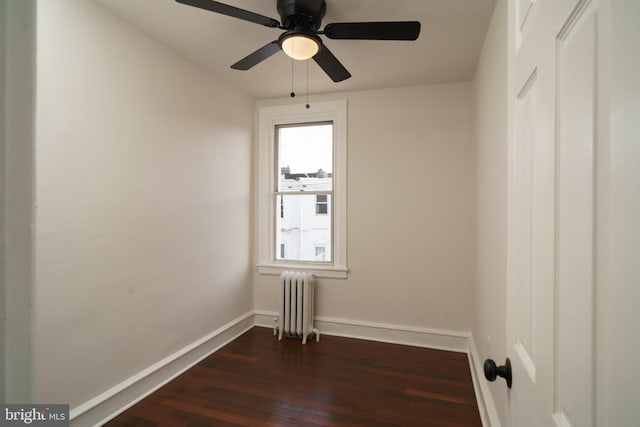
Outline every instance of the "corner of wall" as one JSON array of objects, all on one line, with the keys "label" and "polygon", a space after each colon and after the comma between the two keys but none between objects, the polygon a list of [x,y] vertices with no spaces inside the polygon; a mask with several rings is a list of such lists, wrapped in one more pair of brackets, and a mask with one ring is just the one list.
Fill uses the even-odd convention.
[{"label": "corner of wall", "polygon": [[472,335],[470,335],[468,341],[468,357],[474,390],[482,423],[483,427],[501,427],[501,421],[492,395],[484,376],[482,360],[479,355]]},{"label": "corner of wall", "polygon": [[490,357],[502,359],[506,352],[506,267],[507,211],[506,203],[507,191],[507,100],[507,54],[507,0],[497,0],[483,46],[473,81],[473,91],[474,168],[476,186],[474,206],[476,222],[475,247],[475,272],[473,290],[473,320],[469,351],[479,401],[484,407],[485,416],[490,426],[499,426],[506,418],[506,396],[495,392],[483,379],[482,360]]}]

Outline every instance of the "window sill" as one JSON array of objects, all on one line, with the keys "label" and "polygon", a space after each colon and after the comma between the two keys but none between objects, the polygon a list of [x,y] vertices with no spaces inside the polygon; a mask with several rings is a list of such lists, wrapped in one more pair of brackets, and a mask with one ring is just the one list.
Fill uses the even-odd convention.
[{"label": "window sill", "polygon": [[348,268],[344,267],[309,265],[311,264],[257,264],[257,270],[259,274],[270,275],[280,275],[282,272],[290,270],[311,272],[316,277],[321,278],[344,279],[348,278]]}]

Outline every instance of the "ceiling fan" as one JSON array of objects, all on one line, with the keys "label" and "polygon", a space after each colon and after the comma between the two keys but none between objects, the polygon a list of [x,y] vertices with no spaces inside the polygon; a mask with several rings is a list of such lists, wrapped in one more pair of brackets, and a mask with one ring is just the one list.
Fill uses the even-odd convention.
[{"label": "ceiling fan", "polygon": [[281,18],[280,22],[269,17],[212,0],[175,0],[180,3],[277,29],[285,30],[277,39],[260,48],[234,64],[230,67],[239,70],[248,70],[281,50],[293,59],[304,60],[312,58],[335,83],[352,77],[349,72],[324,44],[319,36],[323,35],[330,39],[371,40],[403,40],[412,41],[418,38],[420,31],[420,22],[412,21],[329,23],[320,31],[321,22],[326,13],[326,0],[277,0],[277,11]]}]

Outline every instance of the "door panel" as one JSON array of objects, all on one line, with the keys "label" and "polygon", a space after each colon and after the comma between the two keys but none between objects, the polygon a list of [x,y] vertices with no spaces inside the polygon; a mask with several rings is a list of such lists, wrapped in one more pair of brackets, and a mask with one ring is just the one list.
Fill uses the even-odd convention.
[{"label": "door panel", "polygon": [[513,386],[508,395],[508,413],[506,425],[516,427],[580,427],[637,425],[638,421],[638,341],[633,329],[637,322],[637,267],[638,239],[637,226],[638,140],[638,19],[640,8],[638,0],[508,0],[509,145],[508,154],[507,347],[513,370]]},{"label": "door panel", "polygon": [[519,427],[570,426],[593,426],[593,356],[594,176],[594,159],[596,110],[598,23],[596,14],[600,0],[511,0],[509,10],[509,94],[509,148],[508,283],[507,342],[513,370],[513,386],[509,396],[510,424]]},{"label": "door panel", "polygon": [[536,138],[535,131],[535,120],[537,108],[537,70],[534,70],[522,88],[519,92],[516,105],[516,149],[515,167],[517,172],[516,181],[517,202],[515,219],[517,240],[515,251],[516,274],[515,283],[516,288],[515,303],[516,322],[515,327],[514,347],[528,375],[530,381],[535,382],[535,342],[533,329],[535,322],[534,296],[532,270],[532,225],[533,156],[534,143]]},{"label": "door panel", "polygon": [[597,54],[597,10],[593,3],[584,2],[572,13],[563,29],[559,33],[557,45],[558,106],[557,169],[557,269],[556,356],[557,366],[554,417],[558,425],[579,426],[593,426],[593,411],[594,321],[593,312],[594,278],[594,154]]},{"label": "door panel", "polygon": [[[510,15],[510,102],[509,181],[508,302],[507,345],[513,371],[513,385],[509,398],[511,425],[521,427],[539,427],[551,425],[551,411],[553,404],[554,312],[555,246],[555,76],[554,37],[549,30],[548,22],[553,4],[546,0],[524,2],[515,0]],[[522,8],[528,8],[524,14]]]}]

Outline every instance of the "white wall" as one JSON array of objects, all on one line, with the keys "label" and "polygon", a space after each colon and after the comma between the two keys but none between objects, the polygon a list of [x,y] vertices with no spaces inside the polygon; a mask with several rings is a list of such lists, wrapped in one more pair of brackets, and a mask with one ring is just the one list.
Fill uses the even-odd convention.
[{"label": "white wall", "polygon": [[0,73],[2,104],[0,108],[0,143],[1,199],[2,263],[0,267],[1,283],[0,314],[2,314],[0,356],[0,401],[16,403],[29,401],[31,397],[31,345],[32,315],[31,310],[33,273],[33,234],[32,227],[34,215],[33,182],[34,131],[35,9],[33,0],[16,1],[0,1],[0,20],[2,69]]},{"label": "white wall", "polygon": [[[490,358],[502,362],[506,356],[506,292],[507,194],[507,0],[497,0],[473,82],[474,106],[476,228],[477,235],[473,293],[473,312],[472,333],[480,361]],[[502,382],[487,383],[499,415],[505,423],[507,390]]]},{"label": "white wall", "polygon": [[73,408],[253,309],[250,266],[250,173],[253,103],[249,98],[229,88],[91,2],[78,0],[43,0],[38,3],[36,182],[37,207],[34,367],[34,401],[70,403]]},{"label": "white wall", "polygon": [[[461,83],[333,94],[313,97],[310,108],[316,100],[346,99],[348,103],[348,248],[349,279],[344,280],[319,279],[317,291],[317,316],[455,331],[468,331],[471,326],[471,294],[473,246],[473,177],[471,119],[471,84]],[[254,297],[256,310],[277,311],[277,277],[255,274],[254,279]],[[261,103],[275,105],[287,102],[282,99]]]}]

